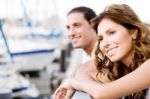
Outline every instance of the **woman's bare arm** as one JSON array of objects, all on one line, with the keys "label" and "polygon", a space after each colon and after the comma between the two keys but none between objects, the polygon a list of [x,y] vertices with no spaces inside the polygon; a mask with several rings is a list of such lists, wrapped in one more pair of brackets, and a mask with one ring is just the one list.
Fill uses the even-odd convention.
[{"label": "woman's bare arm", "polygon": [[79,80],[75,80],[73,79],[69,82],[71,82],[71,84],[75,89],[84,91],[91,95],[93,98],[98,99],[105,99],[119,97],[128,95],[134,92],[136,92],[143,89],[148,88],[150,85],[150,71],[149,73],[150,67],[150,60],[148,60],[144,63],[138,68],[134,71],[119,79],[112,82],[107,83],[105,84],[101,84],[97,82],[93,81]]}]

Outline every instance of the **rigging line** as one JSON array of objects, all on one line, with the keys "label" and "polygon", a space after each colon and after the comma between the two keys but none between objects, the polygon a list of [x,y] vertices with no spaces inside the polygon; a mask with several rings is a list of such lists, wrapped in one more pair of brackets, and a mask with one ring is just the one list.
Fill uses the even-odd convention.
[{"label": "rigging line", "polygon": [[3,30],[3,23],[1,19],[0,21],[0,30],[2,34],[2,36],[4,40],[5,45],[9,56],[11,62],[13,63],[14,62],[13,59],[13,55],[12,55],[8,44],[7,37],[6,38],[5,34]]}]

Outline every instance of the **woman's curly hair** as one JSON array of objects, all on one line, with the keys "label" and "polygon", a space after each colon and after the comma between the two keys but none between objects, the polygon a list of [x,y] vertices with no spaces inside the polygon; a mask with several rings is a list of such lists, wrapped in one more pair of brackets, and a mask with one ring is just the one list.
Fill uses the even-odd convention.
[{"label": "woman's curly hair", "polygon": [[[99,15],[93,19],[92,20],[91,22],[93,29],[97,31],[97,28],[100,22],[105,18],[110,19],[116,23],[121,25],[123,26],[130,31],[130,30],[134,30],[137,31],[137,35],[135,40],[133,40],[133,54],[132,61],[131,65],[127,67],[126,65],[119,61],[117,62],[111,62],[101,51],[99,47],[100,41],[98,41],[95,52],[95,63],[98,70],[99,71],[98,74],[101,73],[107,73],[108,78],[111,80],[115,80],[129,73],[137,68],[148,59],[150,58],[150,31],[148,25],[144,24],[138,17],[136,14],[128,5],[124,4],[113,4],[108,7]],[[145,99],[147,89],[144,90],[125,97],[125,99]],[[98,39],[101,39],[99,36]]]}]

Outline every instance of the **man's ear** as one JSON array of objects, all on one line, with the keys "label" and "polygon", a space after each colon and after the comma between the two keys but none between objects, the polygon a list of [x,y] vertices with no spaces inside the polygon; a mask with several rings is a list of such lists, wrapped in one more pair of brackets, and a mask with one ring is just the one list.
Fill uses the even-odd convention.
[{"label": "man's ear", "polygon": [[95,30],[92,28],[92,31],[96,33],[97,34]]}]

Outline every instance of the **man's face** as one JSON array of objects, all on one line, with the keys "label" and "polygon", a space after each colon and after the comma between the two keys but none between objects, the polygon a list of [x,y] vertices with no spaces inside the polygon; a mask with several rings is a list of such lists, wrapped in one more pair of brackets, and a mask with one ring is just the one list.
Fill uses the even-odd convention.
[{"label": "man's face", "polygon": [[93,30],[90,25],[84,17],[82,13],[76,12],[72,13],[67,16],[67,24],[66,26],[68,30],[69,34],[69,38],[71,39],[73,47],[76,48],[82,48],[86,49],[86,47],[92,46],[89,44],[93,44],[92,43],[96,38],[96,34]]}]

